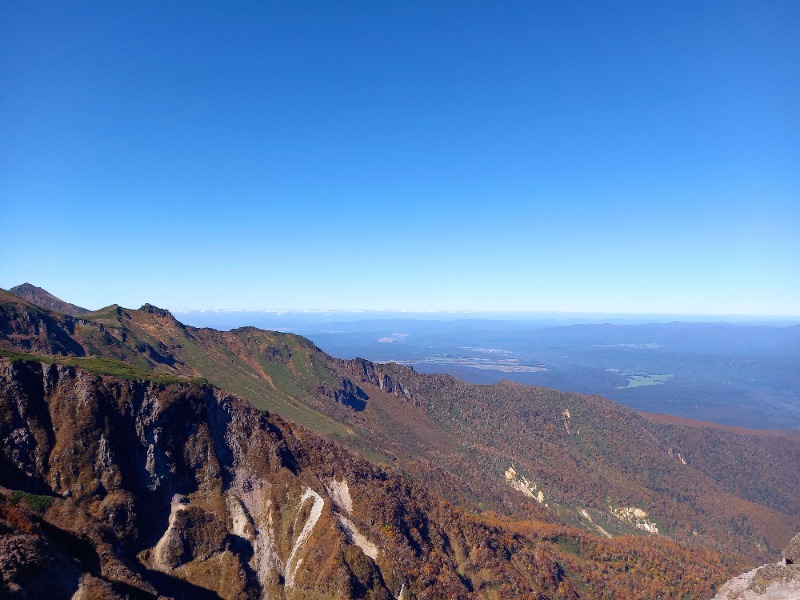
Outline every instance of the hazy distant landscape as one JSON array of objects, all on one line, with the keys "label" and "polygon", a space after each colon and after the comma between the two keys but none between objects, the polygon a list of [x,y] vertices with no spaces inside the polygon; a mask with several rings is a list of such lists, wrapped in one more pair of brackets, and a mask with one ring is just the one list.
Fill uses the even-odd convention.
[{"label": "hazy distant landscape", "polygon": [[470,314],[406,315],[341,313],[214,312],[175,313],[179,319],[196,326],[231,328],[247,324],[298,333],[311,339],[323,350],[340,358],[362,357],[372,361],[405,363],[424,373],[449,373],[471,383],[494,383],[504,380],[571,391],[603,395],[638,410],[754,428],[800,428],[800,326],[783,319],[738,319],[736,323],[703,321],[641,322],[643,318],[619,316],[592,323],[590,317],[569,317],[553,315],[494,315]]}]

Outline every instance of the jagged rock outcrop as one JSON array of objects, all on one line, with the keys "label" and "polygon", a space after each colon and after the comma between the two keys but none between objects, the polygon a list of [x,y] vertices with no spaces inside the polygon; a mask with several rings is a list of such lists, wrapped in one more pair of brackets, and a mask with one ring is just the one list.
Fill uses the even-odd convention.
[{"label": "jagged rock outcrop", "polygon": [[[392,597],[379,567],[373,560],[357,559],[357,576],[345,558],[348,539],[339,526],[335,507],[316,473],[306,473],[308,453],[286,424],[208,386],[165,386],[143,381],[123,381],[94,376],[73,367],[4,360],[0,364],[0,436],[4,441],[2,451],[2,484],[58,498],[48,510],[48,521],[89,543],[98,555],[98,569],[87,574],[154,594],[181,588],[179,581],[187,581],[227,598],[281,597],[292,589],[349,598],[360,587],[377,597]],[[7,549],[5,565],[11,584],[32,568],[53,561],[40,541],[16,536],[2,538]],[[70,580],[76,586],[84,572],[79,572]],[[358,528],[364,527],[357,516],[349,515]]]},{"label": "jagged rock outcrop", "polygon": [[787,566],[779,563],[763,565],[735,578],[734,578],[723,585],[713,600],[797,600],[800,596],[800,569],[791,565]]},{"label": "jagged rock outcrop", "polygon": [[783,551],[782,554],[784,565],[794,565],[800,567],[800,533],[794,537]]},{"label": "jagged rock outcrop", "polygon": [[356,411],[361,411],[365,409],[368,398],[367,394],[358,386],[348,379],[343,378],[337,387],[334,388],[326,382],[319,385],[315,388],[316,395],[326,397],[351,408]]},{"label": "jagged rock outcrop", "polygon": [[359,382],[377,386],[381,391],[406,400],[413,401],[414,397],[409,387],[402,382],[402,375],[410,375],[415,372],[411,366],[400,366],[395,364],[385,365],[378,364],[359,358],[351,360],[333,360],[338,367],[350,377]]}]

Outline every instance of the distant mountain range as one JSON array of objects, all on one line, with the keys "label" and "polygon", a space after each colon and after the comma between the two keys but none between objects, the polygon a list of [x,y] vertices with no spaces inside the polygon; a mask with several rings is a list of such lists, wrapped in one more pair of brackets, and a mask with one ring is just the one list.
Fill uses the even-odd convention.
[{"label": "distant mountain range", "polygon": [[[800,527],[800,434],[787,431],[761,432],[639,414],[603,398],[511,383],[472,386],[446,375],[422,374],[407,366],[332,358],[303,337],[245,327],[226,332],[183,325],[165,310],[147,304],[137,310],[116,306],[72,316],[4,291],[0,291],[0,484],[7,489],[0,504],[0,550],[0,571],[8,595],[25,589],[31,597],[68,597],[79,588],[86,594],[222,597],[484,597],[597,598],[614,591],[617,598],[710,597],[718,585],[751,564],[772,560]],[[36,578],[36,569],[50,569],[51,578]]]}]

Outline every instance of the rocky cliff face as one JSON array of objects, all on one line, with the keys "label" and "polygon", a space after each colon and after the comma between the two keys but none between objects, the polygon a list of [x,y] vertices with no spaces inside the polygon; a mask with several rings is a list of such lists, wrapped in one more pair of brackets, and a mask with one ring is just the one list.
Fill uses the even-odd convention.
[{"label": "rocky cliff face", "polygon": [[[354,473],[332,455],[332,465],[319,471],[310,467],[308,453],[287,424],[254,410],[245,403],[206,386],[163,386],[146,382],[109,380],[64,366],[3,362],[0,366],[0,436],[3,440],[3,486],[27,488],[53,499],[44,522],[87,544],[94,568],[80,568],[70,577],[79,590],[105,582],[120,591],[130,586],[145,593],[184,593],[195,585],[226,598],[302,596],[303,591],[345,597],[368,591],[375,597],[392,597],[405,582],[393,579],[392,565],[382,561],[385,571],[359,547],[375,548],[369,538],[375,536],[353,511],[353,496],[359,499],[357,485],[352,491],[347,481]],[[13,565],[11,579],[26,588],[30,583],[18,565],[58,564],[60,556],[73,557],[79,552],[76,543],[52,541],[51,547],[18,534],[3,541],[25,560],[15,560],[11,551],[4,553],[4,565]],[[371,482],[370,470],[357,474]]]},{"label": "rocky cliff face", "polygon": [[[619,598],[649,597],[653,589],[668,589],[670,594],[709,595],[714,582],[702,574],[728,575],[730,569],[717,554],[656,540],[603,540],[563,527],[532,523],[518,524],[472,516],[435,497],[403,475],[389,473],[308,432],[207,385],[158,383],[95,375],[74,367],[30,361],[2,359],[0,365],[0,595],[23,598],[188,598],[445,598],[476,597],[593,598],[612,588]],[[663,567],[679,556],[683,566],[665,584]]]},{"label": "rocky cliff face", "polygon": [[[24,351],[40,352],[50,354],[84,356],[86,351],[73,337],[75,329],[75,318],[42,309],[28,302],[22,302],[16,296],[0,290],[0,301],[4,301],[0,313],[0,328],[4,333],[2,347],[17,348]],[[10,298],[14,299],[10,302],[6,301]]]}]

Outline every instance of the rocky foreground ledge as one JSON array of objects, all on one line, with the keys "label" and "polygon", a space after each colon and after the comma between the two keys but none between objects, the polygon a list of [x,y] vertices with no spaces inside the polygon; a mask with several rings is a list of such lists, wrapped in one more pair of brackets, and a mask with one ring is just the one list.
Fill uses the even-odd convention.
[{"label": "rocky foreground ledge", "polygon": [[783,552],[783,562],[763,565],[726,582],[712,600],[800,600],[800,534],[797,534]]}]

